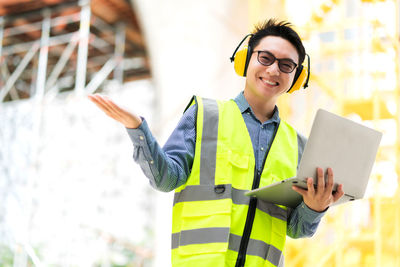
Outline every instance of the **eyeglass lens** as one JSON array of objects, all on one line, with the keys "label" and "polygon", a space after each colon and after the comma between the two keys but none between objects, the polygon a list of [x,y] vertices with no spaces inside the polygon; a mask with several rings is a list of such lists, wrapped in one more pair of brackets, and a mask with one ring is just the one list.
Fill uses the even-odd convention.
[{"label": "eyeglass lens", "polygon": [[272,65],[275,61],[276,60],[278,60],[278,66],[281,71],[285,73],[290,73],[295,69],[297,65],[292,61],[289,59],[278,59],[271,53],[267,51],[257,51],[258,53],[258,61],[263,65],[268,66]]}]

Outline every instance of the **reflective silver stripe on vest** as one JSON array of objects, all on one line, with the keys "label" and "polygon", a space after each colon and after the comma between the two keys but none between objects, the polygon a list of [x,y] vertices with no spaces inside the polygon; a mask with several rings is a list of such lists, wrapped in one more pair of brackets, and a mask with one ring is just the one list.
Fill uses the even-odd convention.
[{"label": "reflective silver stripe on vest", "polygon": [[280,219],[284,221],[287,221],[288,213],[288,211],[274,204],[263,201],[257,201],[257,209],[258,209],[268,214],[273,217]]},{"label": "reflective silver stripe on vest", "polygon": [[203,119],[203,126],[200,161],[200,185],[215,185],[216,156],[217,152],[218,130],[219,114],[218,109],[218,105],[216,101],[211,99],[203,99],[203,108],[204,112]]},{"label": "reflective silver stripe on vest", "polygon": [[[263,201],[257,201],[257,209],[266,213],[273,217],[286,221],[288,212],[284,209],[274,204]],[[241,205],[248,205],[249,203],[250,198],[249,197],[244,195],[244,193],[248,191],[246,190],[242,190],[234,188],[232,190],[232,201],[234,204]]]},{"label": "reflective silver stripe on vest", "polygon": [[[205,228],[182,231],[181,233],[172,234],[171,243],[171,249],[175,249],[179,247],[179,245],[183,246],[188,245],[202,244],[213,243],[226,243],[226,238],[229,234],[229,245],[228,249],[239,252],[240,243],[241,237],[228,232],[230,228],[220,227],[215,228]],[[260,257],[271,262],[274,266],[279,266],[281,261],[283,263],[283,253],[278,249],[273,246],[266,243],[260,240],[250,239],[247,248],[246,254]]]},{"label": "reflective silver stripe on vest", "polygon": [[173,233],[171,237],[171,249],[175,249],[179,247],[179,240],[180,232],[176,233]]},{"label": "reflective silver stripe on vest", "polygon": [[180,202],[198,201],[211,200],[215,200],[222,199],[231,198],[231,184],[222,185],[225,187],[224,192],[215,193],[215,187],[217,186],[212,185],[208,185],[204,186],[200,185],[186,186],[182,191],[174,193],[174,201],[173,205]]},{"label": "reflective silver stripe on vest", "polygon": [[[226,238],[229,233],[229,245],[228,249],[238,252],[239,250],[241,240],[241,236],[235,235],[229,232],[230,229],[221,227],[222,228],[205,228],[189,230],[182,231],[181,233],[176,233],[172,234],[171,244],[171,248],[174,249],[184,245],[202,244],[211,243],[222,243],[226,242]],[[246,253],[248,255],[258,256],[270,262],[276,266],[280,266],[280,262],[283,262],[283,253],[278,249],[273,246],[266,243],[260,240],[250,239],[248,245]]]},{"label": "reflective silver stripe on vest", "polygon": [[249,190],[244,190],[233,188],[232,191],[232,202],[237,205],[248,205],[250,201],[250,197],[244,195],[244,193],[248,191]]},{"label": "reflective silver stripe on vest", "polygon": [[174,249],[180,246],[197,244],[216,243],[227,243],[227,238],[229,234],[230,228],[228,227],[216,227],[214,228],[203,228],[190,230],[186,230],[179,232],[181,233],[176,233],[172,234],[171,243],[171,248]]},{"label": "reflective silver stripe on vest", "polygon": [[[215,185],[209,186],[188,186],[180,192],[176,192],[174,196],[174,200],[173,205],[180,202],[198,201],[211,200],[216,200],[221,199],[232,198],[232,202],[237,205],[248,205],[250,197],[243,195],[248,190],[243,190],[232,188],[230,184],[225,184],[225,190],[221,193],[215,193]],[[262,201],[257,201],[257,209],[266,213],[273,217],[286,221],[288,212],[282,208],[273,204]]]},{"label": "reflective silver stripe on vest", "polygon": [[186,186],[182,191],[174,193],[174,201],[173,205],[180,202],[196,201],[209,200],[216,200],[226,198],[232,198],[232,203],[239,205],[248,205],[251,198],[243,194],[249,190],[242,190],[234,188],[231,189],[232,185],[230,184],[225,184],[225,190],[223,193],[217,194],[214,191],[215,186],[196,186],[198,185],[190,186]]},{"label": "reflective silver stripe on vest", "polygon": [[[278,249],[273,246],[262,241],[253,239],[249,239],[248,247],[247,248],[246,255],[258,256],[270,262],[275,266],[279,266],[281,260],[281,256],[283,259],[283,253]],[[235,235],[231,233],[229,237],[229,245],[228,249],[238,252],[239,250],[241,240],[241,236]]]}]

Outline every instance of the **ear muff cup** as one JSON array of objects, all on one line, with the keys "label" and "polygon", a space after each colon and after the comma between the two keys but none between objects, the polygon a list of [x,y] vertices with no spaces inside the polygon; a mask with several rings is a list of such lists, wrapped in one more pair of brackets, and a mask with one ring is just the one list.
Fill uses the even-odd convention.
[{"label": "ear muff cup", "polygon": [[310,56],[306,55],[308,60],[307,59],[307,64],[305,67],[304,64],[299,66],[296,71],[294,79],[292,85],[288,91],[286,92],[288,93],[292,93],[302,88],[303,87],[304,89],[308,87],[309,74],[309,66],[310,62],[309,57]]},{"label": "ear muff cup", "polygon": [[296,71],[294,79],[292,84],[290,88],[287,92],[288,93],[292,93],[297,90],[301,89],[307,78],[307,69],[302,66],[304,65],[300,65]]},{"label": "ear muff cup", "polygon": [[251,54],[251,49],[249,49],[246,45],[244,48],[236,52],[234,59],[234,68],[236,73],[240,76],[246,77],[247,70],[248,64],[250,60]]}]

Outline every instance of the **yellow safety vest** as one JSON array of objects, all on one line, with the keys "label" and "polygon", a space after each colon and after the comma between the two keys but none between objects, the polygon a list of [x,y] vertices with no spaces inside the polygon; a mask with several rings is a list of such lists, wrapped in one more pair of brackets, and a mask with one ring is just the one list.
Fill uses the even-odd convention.
[{"label": "yellow safety vest", "polygon": [[[239,253],[242,261],[241,266],[282,266],[288,214],[287,208],[245,196],[244,192],[255,188],[264,186],[296,175],[298,157],[297,134],[295,130],[285,122],[281,121],[267,155],[261,176],[255,169],[255,161],[252,143],[245,122],[239,109],[234,101],[219,101],[194,97],[193,103],[197,103],[196,143],[194,160],[190,176],[185,184],[175,190],[173,213],[172,236],[172,266],[199,267],[210,266],[214,267],[227,266],[235,266]],[[255,180],[259,180],[259,184],[253,184]]]}]

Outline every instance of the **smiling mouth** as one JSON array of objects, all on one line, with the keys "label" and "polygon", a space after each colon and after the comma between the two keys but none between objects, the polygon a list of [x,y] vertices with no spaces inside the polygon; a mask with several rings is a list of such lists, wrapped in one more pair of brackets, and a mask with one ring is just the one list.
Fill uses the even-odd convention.
[{"label": "smiling mouth", "polygon": [[268,85],[275,86],[280,85],[278,84],[280,83],[271,81],[261,78],[259,79],[264,83]]}]

